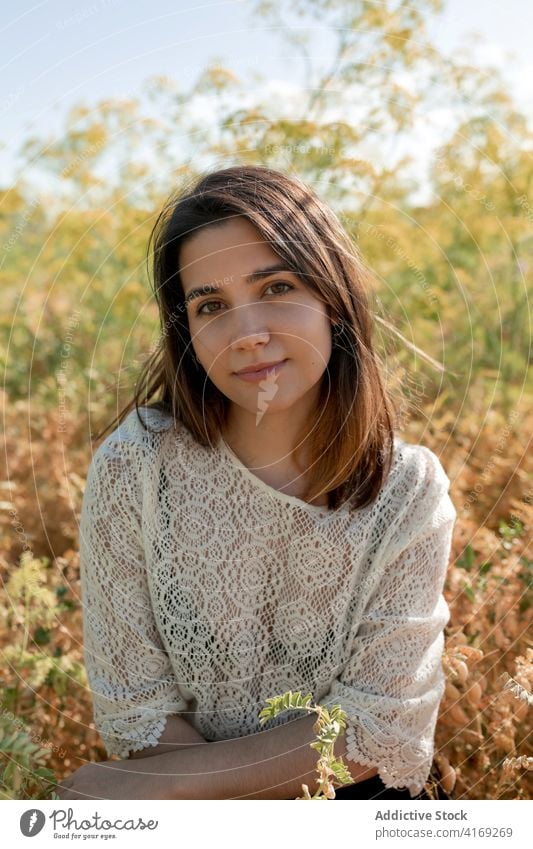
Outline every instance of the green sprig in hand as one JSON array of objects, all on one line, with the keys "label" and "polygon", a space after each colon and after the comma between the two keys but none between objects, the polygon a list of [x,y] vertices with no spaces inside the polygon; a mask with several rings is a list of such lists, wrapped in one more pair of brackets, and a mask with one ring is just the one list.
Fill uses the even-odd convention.
[{"label": "green sprig in hand", "polygon": [[335,758],[334,751],[334,745],[339,735],[343,734],[346,727],[346,714],[337,703],[330,711],[320,705],[311,705],[312,695],[302,696],[301,691],[295,692],[289,691],[284,694],[274,698],[267,699],[267,705],[259,715],[261,726],[269,719],[287,710],[299,710],[312,711],[318,714],[317,720],[313,727],[318,739],[309,745],[321,754],[317,762],[318,782],[318,789],[312,797],[307,784],[302,784],[303,796],[297,797],[297,800],[308,799],[335,799],[334,783],[340,786],[353,783],[353,778],[348,769],[341,758]]}]

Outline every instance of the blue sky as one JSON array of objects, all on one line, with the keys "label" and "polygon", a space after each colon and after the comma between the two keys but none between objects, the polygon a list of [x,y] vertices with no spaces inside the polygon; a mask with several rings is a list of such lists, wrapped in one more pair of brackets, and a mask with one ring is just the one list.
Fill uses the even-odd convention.
[{"label": "blue sky", "polygon": [[[126,0],[44,0],[34,3],[4,0],[1,30],[3,38],[2,65],[3,95],[0,101],[0,185],[10,184],[16,167],[14,152],[29,134],[47,135],[60,129],[67,108],[81,99],[89,105],[104,97],[135,95],[147,77],[160,73],[190,83],[208,62],[216,57],[254,87],[253,73],[257,71],[283,86],[284,81],[305,84],[302,59],[292,60],[276,34],[263,28],[251,17],[248,0],[228,0],[224,2],[188,2],[184,0],[160,0],[156,3]],[[448,0],[445,13],[435,18],[431,27],[442,49],[451,53],[461,45],[473,46],[472,31],[482,34],[485,44],[477,47],[478,58],[501,66],[519,103],[533,118],[533,59],[531,48],[533,5],[529,0],[507,0],[505,6],[498,0]],[[332,39],[318,27],[314,35],[314,49],[323,55],[325,64]],[[507,55],[513,52],[517,58],[512,63]]]}]

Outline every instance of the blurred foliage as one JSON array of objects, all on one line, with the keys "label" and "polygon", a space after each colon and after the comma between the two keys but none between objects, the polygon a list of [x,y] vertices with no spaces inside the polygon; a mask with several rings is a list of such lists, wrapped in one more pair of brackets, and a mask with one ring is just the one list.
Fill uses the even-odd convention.
[{"label": "blurred foliage", "polygon": [[55,775],[52,765],[61,771],[67,750],[61,742],[65,726],[63,710],[75,700],[75,691],[87,686],[86,674],[80,655],[78,642],[64,636],[56,622],[66,614],[73,630],[80,626],[75,612],[79,606],[69,597],[68,587],[58,581],[57,573],[50,579],[51,562],[46,558],[35,558],[28,549],[22,553],[18,566],[11,568],[5,584],[5,595],[2,601],[2,628],[0,632],[0,643],[2,650],[2,699],[0,714],[0,798],[50,798],[50,784]]}]

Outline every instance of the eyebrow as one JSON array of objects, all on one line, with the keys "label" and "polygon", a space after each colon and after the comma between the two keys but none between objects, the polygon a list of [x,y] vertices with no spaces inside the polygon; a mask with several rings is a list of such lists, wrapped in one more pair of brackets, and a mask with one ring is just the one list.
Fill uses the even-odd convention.
[{"label": "eyebrow", "polygon": [[[273,265],[256,270],[247,275],[245,279],[247,283],[252,284],[265,277],[271,276],[274,274],[282,272],[287,273],[294,273],[291,269],[287,268],[283,263],[278,263]],[[185,306],[193,300],[199,297],[220,291],[223,287],[208,283],[193,288],[184,299]]]}]

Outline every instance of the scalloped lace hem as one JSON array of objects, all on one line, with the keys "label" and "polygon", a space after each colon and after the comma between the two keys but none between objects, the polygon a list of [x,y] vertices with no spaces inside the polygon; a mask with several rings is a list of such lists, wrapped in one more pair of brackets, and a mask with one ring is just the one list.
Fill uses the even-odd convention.
[{"label": "scalloped lace hem", "polygon": [[378,773],[380,778],[387,789],[408,789],[411,797],[415,797],[424,790],[425,785],[428,779],[428,772],[424,770],[412,775],[412,774],[407,777],[393,779],[386,767],[378,766]]},{"label": "scalloped lace hem", "polygon": [[423,790],[428,779],[431,767],[427,768],[421,768],[417,773],[402,776],[398,768],[390,764],[388,765],[378,759],[366,756],[352,745],[347,747],[346,760],[355,762],[363,765],[377,768],[379,777],[387,789],[408,789],[411,797],[415,797]]},{"label": "scalloped lace hem", "polygon": [[165,714],[163,717],[143,723],[143,729],[132,729],[131,734],[126,741],[121,737],[117,736],[117,732],[113,728],[113,721],[108,723],[110,727],[108,731],[102,730],[100,735],[104,743],[108,755],[114,754],[123,759],[127,759],[130,752],[137,752],[149,747],[153,747],[157,746],[166,726],[169,714]]}]

